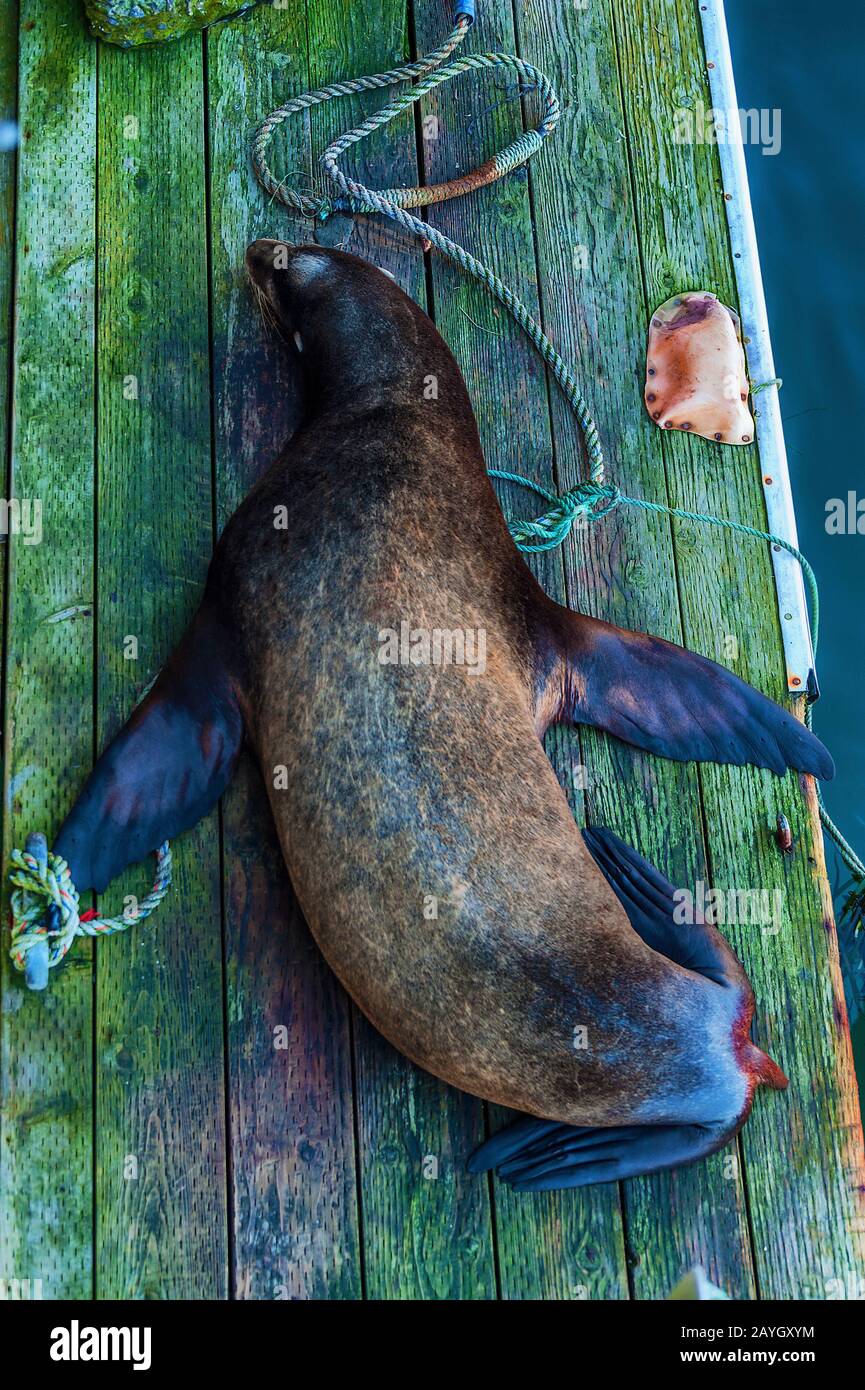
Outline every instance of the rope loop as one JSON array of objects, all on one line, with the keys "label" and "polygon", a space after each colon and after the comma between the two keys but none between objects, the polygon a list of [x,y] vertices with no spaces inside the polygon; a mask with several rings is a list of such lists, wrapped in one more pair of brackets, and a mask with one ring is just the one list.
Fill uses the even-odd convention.
[{"label": "rope loop", "polygon": [[62,857],[50,852],[42,854],[14,849],[11,854],[9,879],[13,889],[10,900],[12,921],[10,956],[16,969],[26,971],[31,953],[47,948],[47,968],[53,968],[61,962],[78,936],[102,936],[124,931],[146,919],[162,901],[170,887],[172,875],[172,856],[167,840],[158,848],[156,874],[151,890],[134,911],[127,911],[120,917],[105,917],[93,914],[80,914],[78,892],[72,880],[68,864]]},{"label": "rope loop", "polygon": [[[271,113],[256,132],[251,150],[257,177],[270,194],[296,213],[318,216],[323,198],[299,193],[274,177],[266,161],[266,151],[276,130],[288,117],[319,104],[367,90],[384,89],[410,80],[415,85],[359,124],[333,140],[320,156],[319,163],[340,190],[345,202],[358,204],[349,210],[390,214],[393,209],[425,206],[452,198],[504,176],[530,159],[557,124],[562,111],[555,91],[545,74],[518,56],[495,52],[465,55],[445,65],[445,61],[463,41],[472,25],[469,16],[459,15],[452,33],[440,48],[416,62],[406,63],[386,72],[343,81],[298,96]],[[516,73],[523,91],[537,90],[545,106],[537,129],[524,132],[491,159],[462,177],[439,184],[376,191],[345,177],[337,165],[338,157],[350,146],[391,121],[438,86],[467,71],[504,67]]]}]

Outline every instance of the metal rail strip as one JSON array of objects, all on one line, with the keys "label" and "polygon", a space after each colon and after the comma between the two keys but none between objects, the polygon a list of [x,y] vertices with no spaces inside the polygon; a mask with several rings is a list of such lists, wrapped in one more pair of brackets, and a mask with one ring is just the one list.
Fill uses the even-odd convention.
[{"label": "metal rail strip", "polygon": [[[699,4],[713,112],[720,118],[718,145],[731,247],[733,255],[749,378],[754,383],[770,382],[776,377],[747,174],[739,112],[723,0],[700,0]],[[755,400],[756,433],[769,530],[798,547],[796,523],[777,386],[769,386]],[[788,689],[793,693],[817,692],[809,617],[802,572],[797,560],[780,547],[771,547],[781,630],[784,644]]]}]

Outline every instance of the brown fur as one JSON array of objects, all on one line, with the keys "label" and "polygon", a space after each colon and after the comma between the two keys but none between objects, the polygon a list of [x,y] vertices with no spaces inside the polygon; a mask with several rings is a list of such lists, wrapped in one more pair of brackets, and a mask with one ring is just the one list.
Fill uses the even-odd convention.
[{"label": "brown fur", "polygon": [[[454,360],[429,319],[381,273],[355,258],[314,248],[294,254],[281,280],[268,269],[274,243],[257,243],[248,254],[252,275],[287,336],[300,332],[313,405],[311,418],[228,524],[211,576],[207,594],[230,630],[245,722],[263,769],[284,854],[298,897],[324,955],[366,1015],[406,1056],[461,1089],[525,1111],[582,1125],[700,1117],[706,1090],[723,1074],[741,1106],[744,1085],[731,1050],[729,1003],[716,986],[651,950],[636,933],[588,852],[538,737],[566,700],[551,605],[513,547],[488,478],[469,399]],[[473,676],[464,667],[380,665],[378,633],[407,619],[414,627],[486,630],[487,673]],[[291,529],[274,528],[274,507],[287,507]],[[589,1048],[575,1052],[574,1029],[587,1027]],[[278,767],[287,769],[286,790],[273,788]],[[424,389],[436,377],[437,399]],[[424,916],[432,897],[438,917]]]}]

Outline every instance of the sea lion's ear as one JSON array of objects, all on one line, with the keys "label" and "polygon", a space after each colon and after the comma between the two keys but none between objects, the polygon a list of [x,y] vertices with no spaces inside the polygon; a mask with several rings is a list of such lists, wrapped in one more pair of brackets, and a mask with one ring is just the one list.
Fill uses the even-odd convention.
[{"label": "sea lion's ear", "polygon": [[675,760],[757,765],[781,774],[791,767],[829,781],[834,775],[834,762],[825,747],[797,718],[717,663],[662,639],[630,631],[554,606],[544,641],[557,649],[560,667],[551,671],[548,650],[538,663],[547,673],[537,703],[551,718],[593,725],[641,748]]},{"label": "sea lion's ear", "polygon": [[243,723],[228,665],[230,649],[215,613],[204,603],[152,688],[99,759],[54,842],[54,851],[67,860],[76,889],[101,891],[127,866],[143,859],[165,841],[192,827],[209,811],[226,788],[234,769],[243,734]]}]

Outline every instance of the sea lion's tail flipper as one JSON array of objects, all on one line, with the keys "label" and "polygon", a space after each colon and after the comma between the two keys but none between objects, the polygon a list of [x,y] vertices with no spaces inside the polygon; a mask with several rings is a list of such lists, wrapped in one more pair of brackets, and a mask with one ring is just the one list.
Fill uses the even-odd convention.
[{"label": "sea lion's tail flipper", "polygon": [[243,724],[228,664],[230,648],[216,616],[205,602],[153,686],[97,762],[56,839],[53,849],[69,863],[72,879],[79,892],[89,888],[100,891],[127,866],[141,860],[163,843],[195,825],[213,807],[230,780],[242,740]]},{"label": "sea lion's tail flipper", "polygon": [[499,1131],[471,1154],[467,1165],[470,1172],[479,1173],[495,1168],[499,1177],[518,1191],[549,1191],[620,1180],[694,1162],[710,1154],[722,1146],[734,1131],[729,1124],[631,1125],[606,1128],[584,1128],[524,1117]]},{"label": "sea lion's tail flipper", "polygon": [[835,773],[832,758],[819,740],[789,712],[715,662],[662,639],[624,629],[555,606],[538,654],[538,707],[551,722],[561,718],[593,725],[641,748],[675,760],[695,760],[765,767],[780,775],[791,767],[829,781]]}]

